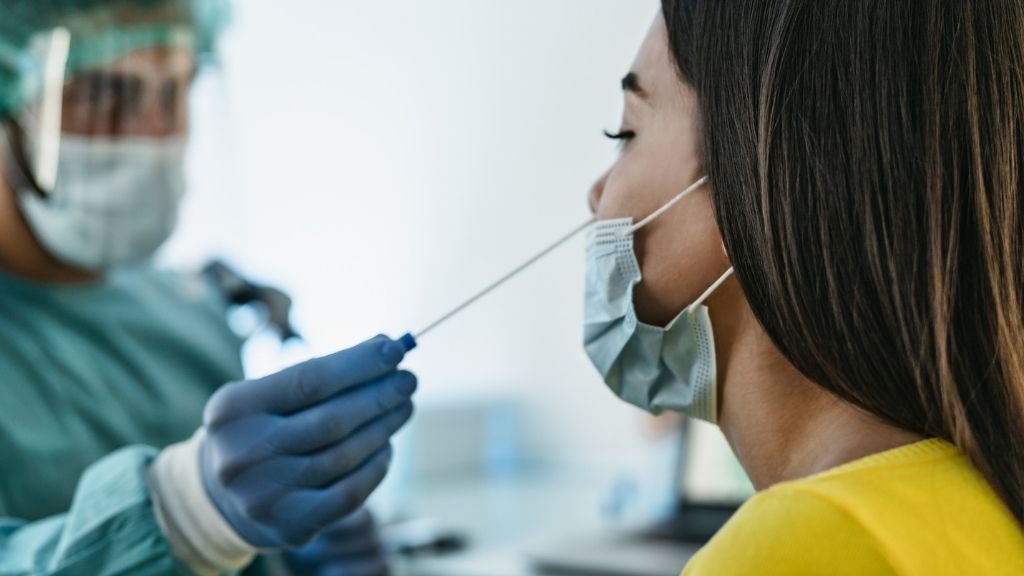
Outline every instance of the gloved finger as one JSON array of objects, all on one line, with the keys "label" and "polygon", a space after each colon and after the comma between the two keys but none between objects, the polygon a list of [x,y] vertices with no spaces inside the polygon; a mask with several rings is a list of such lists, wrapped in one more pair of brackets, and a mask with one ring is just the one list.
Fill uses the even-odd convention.
[{"label": "gloved finger", "polygon": [[323,357],[308,361],[271,376],[253,382],[250,401],[257,409],[278,414],[289,414],[318,403],[348,389],[374,380],[394,371],[405,356],[405,347],[400,343],[384,336],[379,336],[351,348]]},{"label": "gloved finger", "polygon": [[294,574],[324,574],[326,569],[331,568],[327,573],[333,573],[342,568],[355,567],[363,563],[383,558],[383,549],[374,517],[367,508],[363,507],[353,514],[325,529],[310,543],[302,548],[284,553],[284,560]]},{"label": "gloved finger", "polygon": [[406,401],[405,403],[359,429],[349,436],[328,449],[308,457],[301,475],[302,486],[312,488],[328,486],[360,467],[365,462],[388,445],[391,438],[409,419],[413,412],[412,402]]},{"label": "gloved finger", "polygon": [[377,534],[373,531],[350,534],[344,539],[335,534],[329,538],[330,542],[323,542],[323,550],[329,550],[331,557],[339,559],[345,559],[361,557],[368,555],[382,554],[382,544]]},{"label": "gloved finger", "polygon": [[323,532],[310,544],[302,550],[305,557],[313,557],[330,558],[336,560],[345,560],[363,558],[369,556],[382,554],[382,545],[374,527],[370,527],[368,530],[347,534],[344,538],[336,533],[327,538]]},{"label": "gloved finger", "polygon": [[376,524],[375,518],[368,508],[364,507],[338,522],[323,532],[325,536],[336,534],[345,535],[354,532],[362,531]]},{"label": "gloved finger", "polygon": [[286,417],[281,427],[274,435],[273,444],[279,451],[291,454],[302,454],[321,449],[341,441],[350,435],[357,429],[378,418],[382,415],[407,402],[417,386],[416,378],[410,372],[395,372],[350,392],[337,396],[308,409]]},{"label": "gloved finger", "polygon": [[381,483],[389,469],[392,456],[391,446],[387,445],[372,456],[353,472],[326,488],[314,489],[316,506],[310,511],[312,521],[325,526],[350,515],[359,508],[363,506],[370,495]]},{"label": "gloved finger", "polygon": [[360,548],[365,549],[371,546],[379,545],[379,541],[376,520],[366,507],[360,509],[348,517],[338,522],[326,529],[318,536],[317,543],[327,548],[334,550],[354,540],[363,540],[363,536],[369,536],[371,541]]},{"label": "gloved finger", "polygon": [[391,574],[386,562],[382,557],[370,557],[359,559],[333,562],[319,571],[319,576],[387,576]]}]

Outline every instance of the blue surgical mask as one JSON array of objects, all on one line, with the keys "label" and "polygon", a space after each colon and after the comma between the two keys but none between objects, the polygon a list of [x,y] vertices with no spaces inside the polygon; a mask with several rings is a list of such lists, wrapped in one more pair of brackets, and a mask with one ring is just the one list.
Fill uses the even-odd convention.
[{"label": "blue surgical mask", "polygon": [[696,301],[684,310],[664,328],[645,324],[638,320],[633,301],[634,287],[642,281],[641,270],[634,249],[634,233],[648,225],[685,197],[707,183],[705,176],[641,222],[635,224],[632,218],[602,220],[595,223],[588,236],[584,330],[585,351],[611,390],[622,400],[655,414],[669,410],[713,423],[717,421],[717,378],[713,332],[708,310],[703,302],[734,273],[731,267]]}]

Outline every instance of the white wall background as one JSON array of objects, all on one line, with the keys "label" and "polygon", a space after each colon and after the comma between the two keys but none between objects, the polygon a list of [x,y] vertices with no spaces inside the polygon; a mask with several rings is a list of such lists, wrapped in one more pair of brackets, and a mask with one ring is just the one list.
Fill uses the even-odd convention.
[{"label": "white wall background", "polygon": [[[296,299],[295,322],[311,343],[309,348],[282,357],[266,340],[253,343],[246,357],[256,375],[302,354],[330,352],[381,332],[397,335],[421,327],[588,217],[585,192],[615,157],[614,146],[599,135],[602,128],[617,129],[621,104],[618,80],[626,72],[658,5],[654,0],[379,0],[362,2],[322,0],[240,0],[235,25],[223,45],[223,71],[202,77],[196,96],[192,189],[180,231],[164,254],[168,263],[193,265],[214,254],[225,256],[246,273],[288,289]],[[646,447],[639,413],[615,400],[592,370],[581,348],[583,244],[581,238],[425,339],[407,363],[421,378],[420,402],[426,406],[483,398],[511,398],[523,404],[528,426],[526,445],[533,458],[584,465],[629,466]]]}]

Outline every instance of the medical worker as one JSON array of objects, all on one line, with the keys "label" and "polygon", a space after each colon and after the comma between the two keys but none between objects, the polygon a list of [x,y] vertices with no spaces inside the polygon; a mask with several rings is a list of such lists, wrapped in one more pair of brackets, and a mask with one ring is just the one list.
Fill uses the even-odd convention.
[{"label": "medical worker", "polygon": [[147,261],[173,230],[183,191],[183,165],[188,123],[187,97],[200,58],[209,53],[225,19],[226,4],[218,0],[1,0],[0,5],[0,112],[4,136],[0,150],[0,575],[55,574],[211,574],[266,567],[253,559],[261,553],[284,550],[284,563],[298,574],[378,575],[386,572],[371,519],[361,506],[386,473],[390,457],[389,437],[410,417],[415,377],[397,369],[407,349],[384,336],[262,379],[243,380],[239,339],[226,324],[227,298],[203,278],[156,271]]},{"label": "medical worker", "polygon": [[589,242],[585,348],[606,382],[622,399],[654,412],[672,410],[718,424],[759,491],[685,567],[686,576],[773,575],[865,575],[940,576],[1024,575],[1024,3],[995,0],[948,0],[937,2],[666,0],[624,84],[625,103],[618,160],[593,188],[590,202],[599,220]]}]

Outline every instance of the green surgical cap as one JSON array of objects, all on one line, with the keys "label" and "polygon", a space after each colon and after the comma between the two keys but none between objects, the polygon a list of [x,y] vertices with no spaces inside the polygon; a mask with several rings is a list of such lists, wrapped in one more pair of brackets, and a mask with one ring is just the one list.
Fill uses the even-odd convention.
[{"label": "green surgical cap", "polygon": [[190,49],[200,56],[212,53],[218,37],[230,18],[230,0],[0,0],[0,119],[16,114],[39,95],[42,87],[42,64],[31,48],[34,39],[57,28],[65,28],[72,36],[67,68],[71,72],[108,63],[136,49],[158,46],[182,46]]}]

